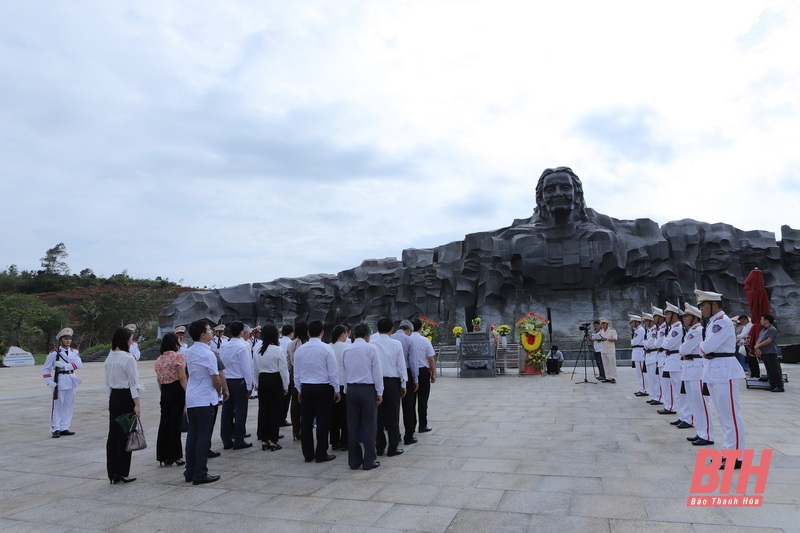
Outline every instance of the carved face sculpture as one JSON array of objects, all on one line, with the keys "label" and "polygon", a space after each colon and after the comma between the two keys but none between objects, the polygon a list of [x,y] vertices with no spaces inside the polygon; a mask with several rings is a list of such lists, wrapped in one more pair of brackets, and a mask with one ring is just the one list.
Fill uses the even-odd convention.
[{"label": "carved face sculpture", "polygon": [[719,242],[710,242],[703,245],[699,257],[700,268],[704,271],[719,271],[728,270],[732,262],[733,257],[730,251],[730,242],[724,239]]},{"label": "carved face sculpture", "polygon": [[333,289],[329,287],[311,287],[308,292],[308,302],[310,309],[318,311],[327,312],[334,299]]},{"label": "carved face sculpture", "polygon": [[382,274],[381,279],[385,289],[385,295],[391,297],[397,296],[399,290],[400,284],[400,277],[398,273],[394,272],[395,273],[386,273]]},{"label": "carved face sculpture", "polygon": [[277,314],[277,303],[275,299],[271,296],[266,294],[259,295],[260,310],[262,315],[268,318],[275,318]]},{"label": "carved face sculpture", "polygon": [[571,211],[574,207],[575,191],[572,179],[570,175],[564,172],[556,172],[545,177],[542,186],[542,198],[547,209],[552,214],[561,211]]}]

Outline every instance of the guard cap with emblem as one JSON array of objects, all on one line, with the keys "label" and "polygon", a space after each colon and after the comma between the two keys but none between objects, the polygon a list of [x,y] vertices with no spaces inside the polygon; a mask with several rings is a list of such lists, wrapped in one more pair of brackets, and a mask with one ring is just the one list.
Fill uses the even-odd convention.
[{"label": "guard cap with emblem", "polygon": [[740,317],[737,315],[736,315],[728,317],[730,318],[732,322],[737,323]]},{"label": "guard cap with emblem", "polygon": [[653,307],[652,310],[652,314],[655,318],[655,316],[660,316],[663,318],[665,318],[664,312],[662,309],[655,307]]},{"label": "guard cap with emblem", "polygon": [[215,333],[217,331],[223,331],[224,333],[225,327],[224,323],[219,325],[214,328]]},{"label": "guard cap with emblem", "polygon": [[185,326],[177,326],[179,327],[175,328],[174,333],[179,334],[185,334],[186,329]]},{"label": "guard cap with emblem", "polygon": [[722,294],[714,292],[708,291],[704,291],[696,289],[694,292],[697,298],[698,303],[711,302],[715,301],[720,302],[722,299]]},{"label": "guard cap with emblem", "polygon": [[124,327],[132,332],[136,333],[135,332],[137,328],[136,324],[134,324],[132,323],[125,326]]},{"label": "guard cap with emblem", "polygon": [[642,315],[643,319],[653,321],[654,319],[653,315],[650,313],[643,312]]},{"label": "guard cap with emblem", "polygon": [[637,321],[638,322],[642,322],[642,317],[637,315],[630,314],[628,315],[629,319],[629,322]]},{"label": "guard cap with emblem", "polygon": [[74,332],[71,328],[64,328],[57,334],[56,339],[59,340],[64,336],[68,336],[72,337]]},{"label": "guard cap with emblem", "polygon": [[702,314],[701,312],[697,307],[693,306],[687,302],[685,302],[684,315],[690,315],[694,316],[698,318],[702,318]]},{"label": "guard cap with emblem", "polygon": [[681,312],[680,308],[679,308],[673,304],[667,301],[666,303],[665,312],[670,311],[668,312],[672,312],[675,314],[679,315],[682,313]]}]

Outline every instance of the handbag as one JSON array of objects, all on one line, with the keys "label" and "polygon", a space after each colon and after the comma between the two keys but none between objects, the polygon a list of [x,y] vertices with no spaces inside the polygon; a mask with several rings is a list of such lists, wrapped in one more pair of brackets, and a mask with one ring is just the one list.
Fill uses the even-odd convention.
[{"label": "handbag", "polygon": [[146,449],[147,445],[143,428],[139,417],[137,416],[134,420],[131,430],[128,434],[125,448],[126,452],[129,452]]},{"label": "handbag", "polygon": [[188,415],[186,410],[184,409],[181,419],[181,432],[183,433],[187,433],[188,431]]}]

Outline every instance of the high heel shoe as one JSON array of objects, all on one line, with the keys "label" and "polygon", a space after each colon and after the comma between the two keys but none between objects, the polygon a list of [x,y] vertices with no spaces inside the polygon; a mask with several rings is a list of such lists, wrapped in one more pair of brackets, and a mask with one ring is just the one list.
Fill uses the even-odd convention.
[{"label": "high heel shoe", "polygon": [[174,462],[170,461],[159,461],[160,466],[163,467],[168,466],[172,466]]},{"label": "high heel shoe", "polygon": [[261,446],[262,451],[265,451],[271,447],[271,443],[263,443],[262,441]]},{"label": "high heel shoe", "polygon": [[281,445],[276,443],[270,446],[270,451],[276,451],[282,449],[282,447]]},{"label": "high heel shoe", "polygon": [[183,459],[179,459],[173,462],[177,466],[181,466],[185,465],[185,461]]},{"label": "high heel shoe", "polygon": [[300,435],[293,434],[293,441],[301,440],[300,439]]}]

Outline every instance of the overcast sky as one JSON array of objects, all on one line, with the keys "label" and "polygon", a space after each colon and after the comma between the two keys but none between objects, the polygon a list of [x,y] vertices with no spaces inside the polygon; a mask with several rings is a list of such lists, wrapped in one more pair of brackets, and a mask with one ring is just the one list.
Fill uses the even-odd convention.
[{"label": "overcast sky", "polygon": [[345,270],[368,258],[399,257],[405,248],[424,248],[462,239],[465,234],[504,227],[533,213],[535,184],[544,167],[569,166],[583,179],[587,205],[618,219],[650,218],[660,223],[688,218],[780,233],[781,224],[800,229],[800,5],[797,1],[699,2],[544,2],[492,0],[354,1],[58,1],[4,0],[0,5],[0,270],[14,264],[23,270],[37,270],[46,250],[64,241],[73,273],[88,267],[104,277],[126,271],[133,277],[165,277],[195,287],[216,287]]}]

